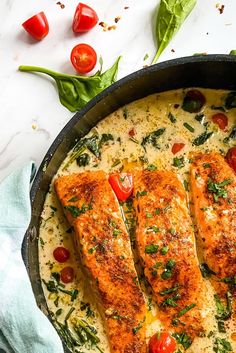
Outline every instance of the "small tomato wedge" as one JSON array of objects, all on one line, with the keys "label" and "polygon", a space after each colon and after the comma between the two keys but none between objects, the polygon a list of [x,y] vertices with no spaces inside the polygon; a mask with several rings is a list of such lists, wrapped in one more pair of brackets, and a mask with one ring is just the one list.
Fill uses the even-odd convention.
[{"label": "small tomato wedge", "polygon": [[97,61],[97,55],[95,51],[92,47],[87,44],[80,44],[75,46],[72,50],[70,59],[72,64],[78,73],[82,74],[90,72],[95,66]]},{"label": "small tomato wedge", "polygon": [[119,201],[126,201],[132,193],[133,189],[133,178],[131,174],[127,173],[116,173],[110,175],[108,180]]},{"label": "small tomato wedge", "polygon": [[76,33],[86,32],[90,30],[96,25],[98,21],[98,17],[96,12],[92,8],[85,4],[81,3],[79,3],[76,9],[74,16],[72,27],[73,31]]},{"label": "small tomato wedge", "polygon": [[40,12],[27,20],[22,24],[23,28],[34,38],[37,40],[41,40],[48,34],[49,30],[49,26],[48,21],[44,12]]},{"label": "small tomato wedge", "polygon": [[69,250],[63,247],[58,247],[53,251],[53,255],[55,259],[55,260],[61,263],[62,263],[66,262],[69,258],[70,257],[70,253]]},{"label": "small tomato wedge", "polygon": [[236,172],[236,147],[233,147],[229,149],[226,155],[226,160],[232,169]]},{"label": "small tomato wedge", "polygon": [[163,332],[161,333],[157,333],[152,336],[149,342],[149,353],[173,353],[176,349],[176,342],[174,338],[167,332]]},{"label": "small tomato wedge", "polygon": [[68,266],[69,267],[65,267],[61,270],[60,274],[60,278],[63,283],[69,283],[73,281],[74,279],[74,272],[73,268]]},{"label": "small tomato wedge", "polygon": [[221,130],[225,130],[226,126],[227,128],[228,122],[228,118],[225,114],[221,113],[217,113],[213,115],[212,118],[213,123],[217,124]]},{"label": "small tomato wedge", "polygon": [[172,147],[172,153],[175,154],[177,153],[184,148],[185,144],[183,143],[174,143]]}]

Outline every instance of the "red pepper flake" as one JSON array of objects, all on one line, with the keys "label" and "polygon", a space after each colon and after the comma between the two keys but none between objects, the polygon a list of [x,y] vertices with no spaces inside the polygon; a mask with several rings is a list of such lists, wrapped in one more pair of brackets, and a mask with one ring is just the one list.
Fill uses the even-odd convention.
[{"label": "red pepper flake", "polygon": [[172,50],[170,51],[174,53],[176,51],[174,49],[170,49]]},{"label": "red pepper flake", "polygon": [[135,130],[134,129],[133,127],[128,133],[130,137],[134,137],[136,134]]},{"label": "red pepper flake", "polygon": [[121,16],[117,16],[114,20],[115,23],[119,23],[118,22],[121,18]]},{"label": "red pepper flake", "polygon": [[218,3],[217,2],[216,7],[219,11],[220,14],[223,14],[225,6],[226,5],[221,5]]},{"label": "red pepper flake", "polygon": [[62,9],[66,8],[65,7],[64,3],[63,5],[60,1],[55,4],[59,5],[61,8]]},{"label": "red pepper flake", "polygon": [[117,27],[114,25],[108,27],[108,31],[113,30],[115,30]]},{"label": "red pepper flake", "polygon": [[125,11],[126,10],[130,8],[127,6],[124,7]]},{"label": "red pepper flake", "polygon": [[105,27],[107,27],[107,24],[104,22],[99,22],[99,25],[104,28]]}]

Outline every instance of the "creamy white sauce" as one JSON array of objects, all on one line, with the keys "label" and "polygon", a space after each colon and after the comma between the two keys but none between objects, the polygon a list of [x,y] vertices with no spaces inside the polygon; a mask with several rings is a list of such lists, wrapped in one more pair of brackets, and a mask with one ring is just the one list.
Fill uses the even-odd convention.
[{"label": "creamy white sauce", "polygon": [[[171,91],[152,95],[132,103],[111,114],[100,122],[89,132],[88,137],[96,134],[101,135],[111,133],[115,139],[106,143],[102,148],[101,159],[96,158],[91,152],[87,151],[91,158],[89,165],[80,168],[75,161],[66,169],[71,152],[62,164],[55,177],[76,172],[101,169],[108,173],[112,171],[124,171],[134,168],[141,168],[153,164],[159,169],[167,169],[176,171],[183,182],[188,182],[189,176],[189,164],[190,152],[214,150],[225,153],[230,146],[222,142],[236,122],[236,110],[232,109],[226,113],[230,123],[225,131],[220,130],[211,120],[212,115],[220,111],[211,109],[211,105],[222,106],[225,97],[228,92],[221,90],[200,89],[205,96],[207,101],[202,111],[204,115],[204,123],[208,122],[208,131],[213,131],[214,135],[201,146],[193,146],[191,141],[205,131],[205,127],[194,118],[196,114],[183,111],[181,107],[185,90]],[[99,349],[95,347],[91,349],[83,347],[82,352],[101,352],[108,353],[109,349],[102,319],[96,306],[96,302],[78,259],[73,242],[73,233],[67,233],[70,227],[65,218],[55,194],[52,184],[45,201],[40,230],[39,253],[41,278],[48,282],[52,272],[60,272],[63,267],[72,266],[76,271],[76,278],[74,282],[65,285],[65,290],[79,289],[79,294],[72,303],[71,296],[62,292],[56,293],[49,293],[44,285],[44,293],[50,311],[55,314],[61,307],[62,313],[56,316],[59,322],[63,322],[71,307],[75,308],[70,318],[78,317],[85,318],[88,323],[96,328],[101,341],[98,345]],[[205,280],[207,288],[207,294],[202,312],[207,337],[196,338],[187,352],[192,353],[209,353],[213,351],[213,344],[215,337],[225,338],[231,342],[234,352],[236,352],[236,333],[235,323],[231,320],[226,334],[218,334],[217,329],[217,324],[214,317],[216,313],[215,304],[213,297],[214,293],[209,281]],[[152,302],[152,308],[148,312],[146,320],[147,326],[147,338],[162,328],[161,324],[158,319],[157,307]],[[146,144],[146,153],[141,144],[143,137],[160,128],[166,128],[165,133],[158,139],[159,149],[155,148],[150,144]],[[53,256],[53,250],[60,245],[70,250],[71,255],[69,260],[63,264],[56,262]],[[172,144],[180,141],[185,144],[185,148],[175,155],[171,152]],[[81,302],[90,303],[94,316],[86,317],[86,310],[81,310]],[[184,167],[180,169],[173,166],[173,157],[184,157]],[[182,125],[187,121],[194,129],[193,134]],[[178,120],[173,124],[168,117],[170,112]],[[129,133],[134,128],[135,135],[131,139]],[[201,262],[201,252],[198,251],[199,261]],[[210,209],[207,214],[212,217]],[[178,347],[183,351],[183,347]]]}]

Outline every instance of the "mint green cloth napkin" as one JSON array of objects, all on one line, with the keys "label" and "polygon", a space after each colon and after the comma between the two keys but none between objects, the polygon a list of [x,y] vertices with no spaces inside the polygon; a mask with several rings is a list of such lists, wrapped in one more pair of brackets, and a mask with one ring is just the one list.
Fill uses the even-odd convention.
[{"label": "mint green cloth napkin", "polygon": [[21,246],[25,232],[30,221],[31,213],[31,208],[29,194],[31,176],[34,165],[32,162],[9,176],[0,184],[0,352],[3,350],[8,353],[63,353],[62,345],[58,335],[48,319],[39,309],[36,304],[26,269],[23,262],[21,254]]}]

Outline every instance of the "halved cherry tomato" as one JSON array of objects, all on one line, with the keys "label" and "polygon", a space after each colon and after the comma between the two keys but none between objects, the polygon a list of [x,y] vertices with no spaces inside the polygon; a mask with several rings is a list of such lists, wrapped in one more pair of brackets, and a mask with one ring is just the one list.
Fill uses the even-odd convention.
[{"label": "halved cherry tomato", "polygon": [[221,113],[217,113],[213,115],[212,118],[213,123],[217,124],[221,130],[223,130],[227,127],[228,123],[228,118],[225,114]]},{"label": "halved cherry tomato", "polygon": [[236,173],[236,147],[233,147],[229,149],[226,155],[226,160],[231,167]]},{"label": "halved cherry tomato", "polygon": [[149,353],[172,353],[175,351],[176,347],[176,342],[174,338],[168,333],[167,332],[163,332],[161,333],[157,333],[151,337],[150,341],[149,342]]},{"label": "halved cherry tomato", "polygon": [[48,34],[49,30],[49,26],[48,21],[44,12],[40,12],[27,20],[22,24],[23,28],[33,37],[38,40],[40,40],[42,39]]},{"label": "halved cherry tomato", "polygon": [[72,50],[70,59],[72,64],[77,71],[77,72],[81,74],[90,72],[95,66],[97,61],[97,55],[95,51],[92,47],[87,44],[80,44],[75,46]]},{"label": "halved cherry tomato", "polygon": [[132,194],[133,188],[133,178],[131,174],[127,173],[115,173],[117,174],[112,174],[110,175],[108,180],[119,201],[126,201],[131,194]]},{"label": "halved cherry tomato", "polygon": [[69,267],[65,267],[61,270],[60,274],[60,278],[63,283],[69,283],[73,281],[74,279],[74,272],[73,268],[68,266]]},{"label": "halved cherry tomato", "polygon": [[54,255],[55,260],[61,263],[67,262],[66,261],[69,259],[70,255],[70,251],[63,247],[57,247],[53,252],[53,257]]},{"label": "halved cherry tomato", "polygon": [[183,143],[174,143],[172,147],[172,153],[175,154],[177,153],[184,148],[185,144]]},{"label": "halved cherry tomato", "polygon": [[75,12],[73,21],[72,28],[75,33],[84,32],[91,30],[97,23],[98,21],[98,17],[96,12],[92,8],[85,4],[81,3],[79,3],[77,7]]}]

